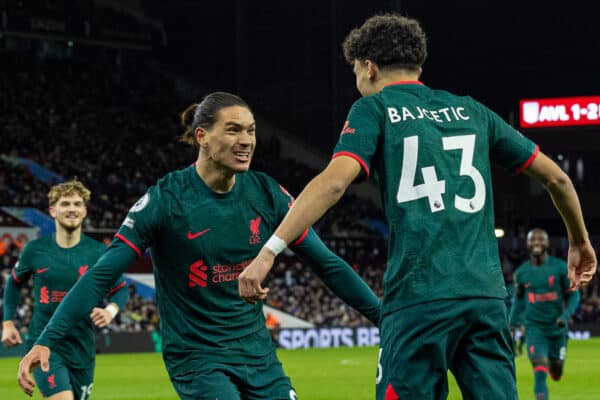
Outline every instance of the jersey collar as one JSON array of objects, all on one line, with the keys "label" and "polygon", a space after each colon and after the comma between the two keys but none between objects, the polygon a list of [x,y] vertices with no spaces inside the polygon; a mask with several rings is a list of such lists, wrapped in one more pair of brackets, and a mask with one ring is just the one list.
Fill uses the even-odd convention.
[{"label": "jersey collar", "polygon": [[404,80],[402,81],[396,81],[385,85],[384,87],[399,85],[403,85],[414,84],[424,86],[424,85],[421,81],[415,80]]}]

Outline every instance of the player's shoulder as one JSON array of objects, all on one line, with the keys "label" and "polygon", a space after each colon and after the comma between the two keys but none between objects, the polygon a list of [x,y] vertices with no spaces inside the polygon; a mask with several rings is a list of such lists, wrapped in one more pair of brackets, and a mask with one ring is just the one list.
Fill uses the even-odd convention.
[{"label": "player's shoulder", "polygon": [[34,239],[28,242],[23,248],[20,254],[31,253],[39,249],[47,248],[47,247],[51,245],[51,240],[53,236],[54,235],[46,235],[48,236],[43,236],[39,238]]},{"label": "player's shoulder", "polygon": [[378,113],[385,107],[386,101],[383,92],[380,92],[375,94],[367,96],[361,97],[355,101],[353,103],[350,109],[353,113],[362,112]]},{"label": "player's shoulder", "polygon": [[281,185],[272,177],[266,173],[261,171],[250,170],[242,174],[238,174],[238,178],[239,177],[244,180],[244,184],[251,187],[247,189],[249,189],[253,187],[257,189],[262,189],[270,191],[274,188]]},{"label": "player's shoulder", "polygon": [[164,177],[159,178],[155,185],[150,187],[151,191],[160,192],[164,192],[176,190],[177,191],[189,186],[189,179],[191,172],[195,171],[194,165],[191,165],[184,168],[177,170],[172,171],[163,176]]},{"label": "player's shoulder", "polygon": [[99,249],[97,250],[103,249],[106,247],[103,243],[91,237],[86,234],[82,234],[81,237],[81,242],[85,247],[95,249]]},{"label": "player's shoulder", "polygon": [[517,278],[518,279],[522,277],[526,274],[531,270],[531,266],[529,262],[527,261],[519,265],[516,270],[515,275]]},{"label": "player's shoulder", "polygon": [[[143,197],[139,199],[137,203],[132,208],[142,208],[151,201],[158,204],[169,203],[169,199],[180,198],[184,193],[192,188],[191,180],[196,172],[193,164],[189,166],[178,170],[171,171],[157,180],[155,184],[149,187]],[[152,201],[159,198],[159,202]]]},{"label": "player's shoulder", "polygon": [[567,265],[566,261],[560,258],[552,256],[549,256],[548,259],[549,263],[554,266],[558,269],[562,271],[562,270],[567,271]]}]

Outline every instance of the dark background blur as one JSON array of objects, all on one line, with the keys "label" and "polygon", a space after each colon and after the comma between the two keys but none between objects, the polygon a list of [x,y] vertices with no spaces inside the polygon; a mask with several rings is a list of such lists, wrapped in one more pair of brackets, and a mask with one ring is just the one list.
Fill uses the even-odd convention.
[{"label": "dark background blur", "polygon": [[419,19],[428,35],[429,56],[421,79],[429,86],[472,96],[486,104],[505,118],[516,112],[519,98],[591,95],[600,94],[600,33],[598,27],[598,2],[561,2],[554,6],[551,2],[508,1],[497,2],[473,1],[335,1],[246,1],[223,0],[216,2],[194,1],[147,1],[152,16],[163,19],[170,43],[161,52],[162,60],[200,77],[213,88],[234,91],[251,100],[254,107],[282,126],[327,151],[332,148],[349,106],[358,97],[351,69],[342,58],[341,42],[350,30],[375,13],[396,11]]}]

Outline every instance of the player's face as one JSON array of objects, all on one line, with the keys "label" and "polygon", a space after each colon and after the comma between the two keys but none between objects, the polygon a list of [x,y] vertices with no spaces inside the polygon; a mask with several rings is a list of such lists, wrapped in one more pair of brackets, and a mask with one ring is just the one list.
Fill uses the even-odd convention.
[{"label": "player's face", "polygon": [[81,227],[83,220],[87,214],[87,209],[81,196],[75,194],[68,196],[61,196],[55,204],[51,206],[49,210],[51,215],[61,227],[68,231],[72,231]]},{"label": "player's face", "polygon": [[256,144],[255,127],[255,121],[253,115],[249,109],[241,106],[232,106],[224,108],[219,111],[217,120],[210,129],[206,130],[202,144],[210,160],[218,166],[236,172],[243,172],[249,169]]},{"label": "player's face", "polygon": [[356,59],[354,62],[353,71],[355,75],[356,79],[356,86],[358,90],[362,96],[368,96],[376,93],[376,89],[373,84],[372,80],[370,79],[368,66],[367,62]]},{"label": "player's face", "polygon": [[541,256],[546,253],[549,246],[549,240],[547,234],[543,231],[534,230],[528,234],[527,239],[527,247],[531,255],[536,256]]}]

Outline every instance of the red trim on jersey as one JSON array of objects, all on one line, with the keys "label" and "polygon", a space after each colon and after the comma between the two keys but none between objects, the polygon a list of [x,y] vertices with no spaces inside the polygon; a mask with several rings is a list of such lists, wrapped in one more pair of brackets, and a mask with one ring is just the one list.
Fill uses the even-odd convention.
[{"label": "red trim on jersey", "polygon": [[392,82],[388,84],[384,85],[385,86],[403,85],[408,84],[415,84],[424,86],[424,85],[421,81],[415,80],[404,80],[402,81],[398,81]]},{"label": "red trim on jersey", "polygon": [[526,168],[530,166],[538,155],[540,150],[538,145],[536,145],[533,153],[529,158],[521,167],[516,170],[515,175],[517,175],[523,172]]},{"label": "red trim on jersey", "polygon": [[399,400],[399,397],[395,391],[391,384],[388,384],[385,394],[385,400]]},{"label": "red trim on jersey", "polygon": [[130,241],[125,237],[122,235],[118,233],[114,235],[116,236],[115,237],[121,240],[130,247],[140,256],[142,255],[141,251]]},{"label": "red trim on jersey", "polygon": [[332,159],[336,158],[340,156],[347,156],[354,159],[358,162],[360,163],[366,174],[368,176],[370,175],[370,171],[365,162],[362,158],[355,154],[347,151],[342,151],[335,153],[332,157]]},{"label": "red trim on jersey", "polygon": [[310,228],[307,228],[301,236],[295,241],[291,244],[289,245],[292,246],[297,246],[301,244],[304,240],[308,234]]},{"label": "red trim on jersey", "polygon": [[108,294],[110,296],[112,295],[121,289],[126,286],[126,282],[124,281],[118,285],[111,289]]},{"label": "red trim on jersey", "polygon": [[11,274],[16,283],[21,283],[21,281],[16,275],[14,268],[11,270]]},{"label": "red trim on jersey", "polygon": [[537,365],[539,366],[534,367],[534,371],[536,372],[541,371],[547,373],[549,373],[549,371],[548,367],[541,365]]}]

